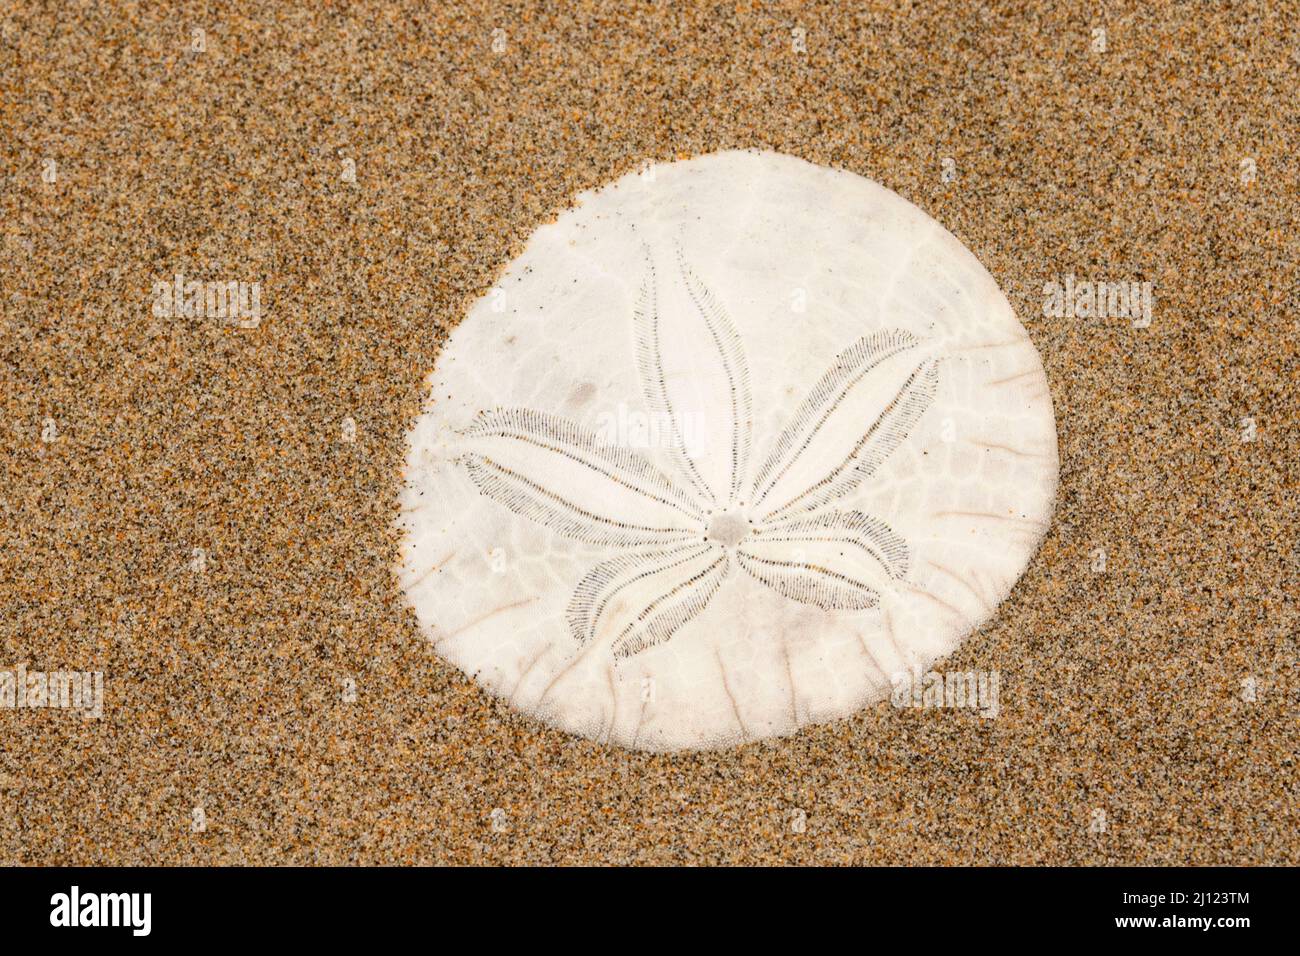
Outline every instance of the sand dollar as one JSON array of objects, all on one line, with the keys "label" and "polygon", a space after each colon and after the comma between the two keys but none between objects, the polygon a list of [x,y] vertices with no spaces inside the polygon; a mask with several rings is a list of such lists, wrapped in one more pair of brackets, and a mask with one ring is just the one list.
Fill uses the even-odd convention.
[{"label": "sand dollar", "polygon": [[1054,416],[1039,355],[990,275],[954,236],[906,200],[867,179],[770,152],[726,152],[649,168],[577,198],[576,206],[534,233],[525,249],[455,329],[431,374],[427,405],[410,432],[402,510],[402,585],[435,652],[512,706],[574,734],[629,747],[660,750],[727,746],[838,718],[889,696],[894,676],[928,667],[990,617],[1021,574],[1049,525],[1058,471]]}]

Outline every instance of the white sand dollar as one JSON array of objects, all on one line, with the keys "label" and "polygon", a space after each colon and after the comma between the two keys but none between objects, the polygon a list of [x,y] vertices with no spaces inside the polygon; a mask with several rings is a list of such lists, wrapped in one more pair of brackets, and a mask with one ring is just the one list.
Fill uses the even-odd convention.
[{"label": "white sand dollar", "polygon": [[991,277],[960,241],[913,205],[872,181],[770,152],[727,152],[655,167],[579,197],[575,208],[537,230],[522,253],[454,331],[431,375],[429,401],[408,438],[401,582],[435,651],[520,710],[576,734],[629,747],[658,750],[726,746],[845,716],[888,695],[894,675],[927,667],[989,618],[1023,571],[1049,524],[1058,471],[1054,417],[1040,357]]}]

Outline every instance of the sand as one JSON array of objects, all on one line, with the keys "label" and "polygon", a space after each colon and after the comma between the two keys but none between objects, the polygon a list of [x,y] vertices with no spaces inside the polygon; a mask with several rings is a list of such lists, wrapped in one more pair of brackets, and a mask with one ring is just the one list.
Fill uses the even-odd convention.
[{"label": "sand", "polygon": [[[602,5],[392,4],[295,11],[287,6],[11,8],[0,17],[0,669],[103,671],[103,719],[59,709],[0,709],[0,861],[8,863],[1299,863],[1296,376],[1297,46],[1295,3],[1197,10],[1170,3],[1009,7],[708,4]],[[611,749],[544,728],[490,698],[426,647],[391,575],[403,439],[446,334],[532,232],[577,194],[654,160],[747,146],[775,149],[872,178],[920,206],[958,236],[998,280],[1042,355],[1056,409],[1062,465],[1055,525],[1008,601],[941,669],[1000,673],[1000,713],[879,706],[842,722],[720,753],[656,756]],[[260,283],[262,320],[250,329],[218,316],[159,317],[153,286],[174,276]],[[1075,279],[1154,283],[1153,320],[1044,315],[1044,285]]]}]

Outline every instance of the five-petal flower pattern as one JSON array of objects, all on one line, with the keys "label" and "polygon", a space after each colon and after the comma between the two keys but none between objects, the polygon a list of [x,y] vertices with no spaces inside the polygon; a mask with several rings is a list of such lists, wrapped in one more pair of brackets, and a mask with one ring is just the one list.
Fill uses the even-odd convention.
[{"label": "five-petal flower pattern", "polygon": [[[878,517],[835,506],[857,489],[905,439],[933,400],[938,384],[938,364],[924,342],[905,330],[888,329],[866,335],[841,352],[809,392],[752,474],[753,419],[750,374],[743,343],[725,309],[677,250],[668,308],[649,252],[632,318],[636,361],[645,404],[666,426],[664,466],[639,450],[603,441],[598,433],[559,415],[516,406],[481,412],[463,435],[476,445],[460,459],[479,491],[515,513],[568,538],[615,552],[589,570],[576,586],[566,613],[571,634],[582,645],[607,641],[616,658],[632,655],[666,641],[701,612],[738,567],[785,598],[830,611],[859,611],[877,606],[881,593],[906,577],[910,550],[900,536]],[[706,419],[703,429],[687,428],[692,415]]]}]

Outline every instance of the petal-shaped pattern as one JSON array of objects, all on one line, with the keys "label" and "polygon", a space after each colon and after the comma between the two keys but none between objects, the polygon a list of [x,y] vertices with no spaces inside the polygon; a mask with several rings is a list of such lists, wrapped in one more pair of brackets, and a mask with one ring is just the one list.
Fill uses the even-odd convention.
[{"label": "petal-shaped pattern", "polygon": [[661,291],[655,263],[649,254],[633,317],[637,363],[645,399],[651,411],[665,421],[672,438],[668,452],[690,485],[711,504],[728,507],[738,500],[747,471],[752,437],[752,402],[748,367],[741,338],[725,309],[693,271],[678,248],[675,268],[679,281]]},{"label": "petal-shaped pattern", "polygon": [[904,439],[932,401],[937,388],[938,366],[923,342],[904,330],[886,330],[865,337],[841,353],[801,404],[759,472],[754,483],[754,506],[766,521],[812,509],[846,495],[877,468]]},{"label": "petal-shaped pattern", "polygon": [[702,519],[697,506],[644,456],[633,450],[601,443],[593,432],[565,418],[528,409],[508,408],[482,412],[462,435],[472,443],[462,460],[478,490],[516,513],[572,539],[592,544],[634,546],[672,543],[699,536]]},{"label": "petal-shaped pattern", "polygon": [[880,520],[856,511],[833,512],[791,520],[756,530],[737,550],[738,563],[752,575],[787,598],[826,609],[864,609],[876,606],[880,591],[906,576],[910,554],[904,540]]},{"label": "petal-shaped pattern", "polygon": [[595,566],[577,586],[566,613],[572,634],[581,643],[610,641],[614,656],[626,657],[669,639],[676,631],[702,611],[726,577],[731,562],[724,550],[716,545],[701,544],[643,553],[623,554]]}]

